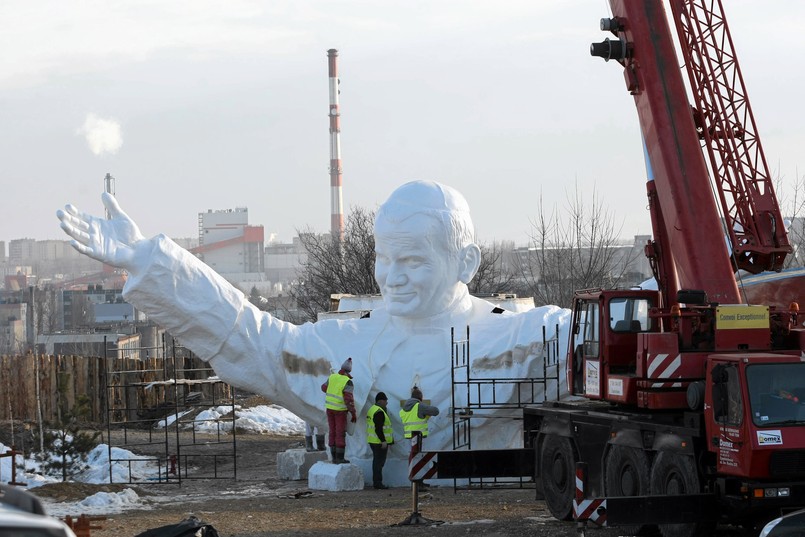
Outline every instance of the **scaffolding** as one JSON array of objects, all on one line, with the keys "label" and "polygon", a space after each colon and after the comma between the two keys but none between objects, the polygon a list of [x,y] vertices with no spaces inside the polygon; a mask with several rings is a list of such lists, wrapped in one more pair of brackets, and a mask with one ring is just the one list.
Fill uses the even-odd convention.
[{"label": "scaffolding", "polygon": [[[472,450],[472,423],[484,419],[497,419],[522,420],[522,408],[527,405],[541,404],[549,400],[558,400],[560,396],[559,326],[556,324],[553,337],[549,339],[545,325],[542,329],[542,345],[539,359],[541,363],[541,376],[529,377],[473,377],[470,349],[470,328],[463,334],[457,336],[455,328],[451,328],[451,378],[453,450]],[[470,478],[467,486],[482,488],[486,485],[513,484],[512,480],[505,480],[502,484],[500,478]],[[517,478],[514,483],[520,487],[524,486],[523,479]],[[454,488],[458,488],[458,482],[454,480]]]},{"label": "scaffolding", "polygon": [[[237,430],[235,426],[235,394],[233,388],[219,379],[211,368],[171,338],[163,336],[161,346],[132,349],[141,359],[121,359],[105,342],[104,351],[109,469],[110,482],[172,484],[181,484],[182,479],[237,479]],[[142,471],[145,466],[157,467],[157,475]],[[115,475],[115,468],[126,468],[125,475]]]}]

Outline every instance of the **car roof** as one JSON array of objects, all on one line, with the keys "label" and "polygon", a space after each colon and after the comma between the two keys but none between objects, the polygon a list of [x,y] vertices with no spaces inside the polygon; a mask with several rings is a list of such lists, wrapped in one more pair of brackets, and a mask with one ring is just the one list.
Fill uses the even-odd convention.
[{"label": "car roof", "polygon": [[[23,528],[33,528],[59,531],[66,537],[76,537],[67,525],[57,519],[44,515],[40,515],[27,512],[10,505],[0,502],[0,529]],[[60,533],[54,533],[55,536]]]}]

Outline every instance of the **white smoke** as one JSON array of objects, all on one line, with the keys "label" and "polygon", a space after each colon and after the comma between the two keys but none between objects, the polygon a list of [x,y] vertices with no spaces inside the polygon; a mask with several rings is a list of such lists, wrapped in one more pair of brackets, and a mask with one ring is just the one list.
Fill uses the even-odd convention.
[{"label": "white smoke", "polygon": [[104,153],[115,154],[119,150],[123,143],[120,123],[115,118],[103,118],[98,116],[93,113],[89,113],[86,118],[82,127],[78,129],[77,134],[84,136],[91,151],[96,155],[100,155]]}]

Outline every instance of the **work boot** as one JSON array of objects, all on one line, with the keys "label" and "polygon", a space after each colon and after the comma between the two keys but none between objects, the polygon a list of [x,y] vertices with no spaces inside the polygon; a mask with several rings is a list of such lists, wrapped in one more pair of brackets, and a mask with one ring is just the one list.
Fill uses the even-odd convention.
[{"label": "work boot", "polygon": [[305,436],[305,447],[307,452],[311,452],[314,451],[313,444],[313,440],[311,436]]},{"label": "work boot", "polygon": [[345,448],[336,448],[336,451],[338,459],[336,463],[339,464],[349,464],[350,462],[351,461],[344,459]]},{"label": "work boot", "polygon": [[333,446],[330,446],[331,462],[334,464],[338,464],[337,460],[338,460],[337,452],[337,448]]},{"label": "work boot", "polygon": [[325,444],[324,435],[316,435],[315,440],[316,438],[316,450],[319,451],[324,451],[325,449]]},{"label": "work boot", "polygon": [[388,489],[389,487],[381,483],[377,484],[374,484],[373,487],[374,489],[383,490]]}]

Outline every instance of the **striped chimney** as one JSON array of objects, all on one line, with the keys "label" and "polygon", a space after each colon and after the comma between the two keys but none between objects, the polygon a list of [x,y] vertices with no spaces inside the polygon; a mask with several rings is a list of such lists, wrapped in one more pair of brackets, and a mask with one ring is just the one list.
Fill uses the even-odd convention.
[{"label": "striped chimney", "polygon": [[339,83],[337,67],[338,50],[329,48],[328,52],[329,82],[329,122],[330,144],[331,214],[331,235],[343,241],[344,231],[343,199],[342,190],[342,167],[340,147],[340,122],[339,99]]}]

